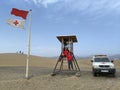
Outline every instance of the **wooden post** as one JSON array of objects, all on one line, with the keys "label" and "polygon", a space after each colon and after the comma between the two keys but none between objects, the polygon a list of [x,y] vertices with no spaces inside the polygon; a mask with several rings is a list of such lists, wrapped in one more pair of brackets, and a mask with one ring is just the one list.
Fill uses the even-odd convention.
[{"label": "wooden post", "polygon": [[64,40],[62,38],[61,48],[61,52],[63,52],[64,46]]},{"label": "wooden post", "polygon": [[30,10],[30,19],[29,24],[28,37],[28,50],[26,63],[26,75],[25,76],[28,80],[29,74],[28,76],[29,72],[29,64],[30,52],[30,45],[31,33],[32,20],[32,10]]}]

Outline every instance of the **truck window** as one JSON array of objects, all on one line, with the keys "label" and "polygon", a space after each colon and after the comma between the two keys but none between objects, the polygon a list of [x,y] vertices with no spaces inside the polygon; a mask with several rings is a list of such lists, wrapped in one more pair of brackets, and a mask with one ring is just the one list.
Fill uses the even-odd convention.
[{"label": "truck window", "polygon": [[107,58],[95,58],[95,62],[109,62],[111,61]]}]

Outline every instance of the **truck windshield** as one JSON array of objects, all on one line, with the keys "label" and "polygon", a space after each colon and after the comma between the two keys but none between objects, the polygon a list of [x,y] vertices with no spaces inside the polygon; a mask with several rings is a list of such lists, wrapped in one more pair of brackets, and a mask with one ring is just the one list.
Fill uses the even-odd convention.
[{"label": "truck windshield", "polygon": [[108,58],[95,58],[95,62],[110,62]]}]

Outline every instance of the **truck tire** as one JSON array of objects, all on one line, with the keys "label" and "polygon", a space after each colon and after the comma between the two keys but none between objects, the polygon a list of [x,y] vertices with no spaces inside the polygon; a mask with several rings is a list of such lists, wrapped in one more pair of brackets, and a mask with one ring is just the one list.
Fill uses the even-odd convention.
[{"label": "truck tire", "polygon": [[96,78],[97,74],[94,70],[94,68],[92,68],[93,76],[95,76]]},{"label": "truck tire", "polygon": [[93,76],[97,77],[96,76],[98,75],[94,72],[93,71]]}]

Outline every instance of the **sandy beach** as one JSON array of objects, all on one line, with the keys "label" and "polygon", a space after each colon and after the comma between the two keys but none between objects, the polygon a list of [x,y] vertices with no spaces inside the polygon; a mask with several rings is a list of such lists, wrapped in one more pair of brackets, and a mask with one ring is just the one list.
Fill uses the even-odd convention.
[{"label": "sandy beach", "polygon": [[25,73],[26,55],[15,54],[11,54],[7,53],[9,54],[0,54],[0,90],[120,90],[120,60],[118,60],[114,61],[117,70],[116,75],[116,77],[113,77],[109,75],[101,75],[97,77],[93,77],[92,73],[91,64],[90,60],[78,60],[79,65],[81,70],[81,75],[80,77],[76,77],[74,72],[63,72],[54,76],[54,77],[49,74],[51,74],[56,63],[56,60],[54,59],[44,57],[32,56],[30,57],[29,70],[29,74],[30,78],[29,80],[25,79]]}]

